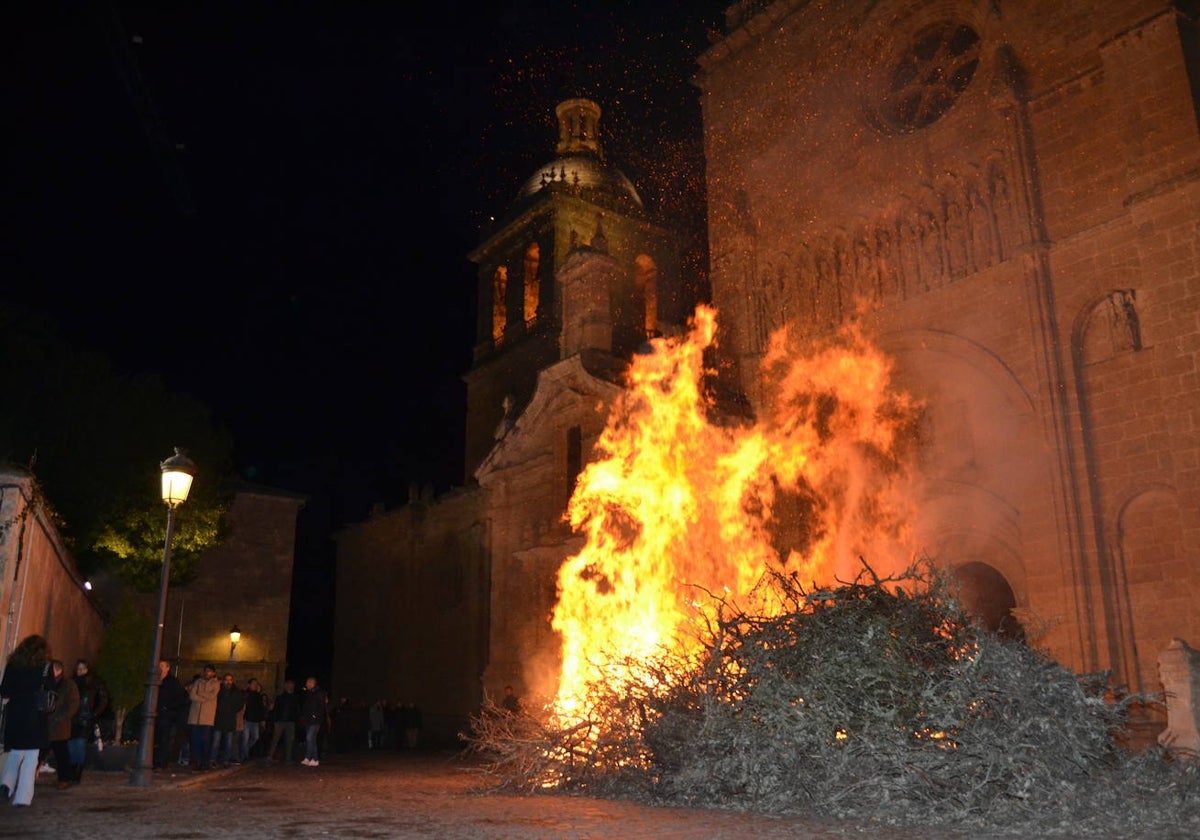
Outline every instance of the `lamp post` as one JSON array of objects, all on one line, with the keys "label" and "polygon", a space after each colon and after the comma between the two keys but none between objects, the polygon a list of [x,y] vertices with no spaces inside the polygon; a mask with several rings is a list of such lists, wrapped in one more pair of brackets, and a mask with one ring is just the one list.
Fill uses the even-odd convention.
[{"label": "lamp post", "polygon": [[157,614],[144,694],[141,733],[136,761],[131,776],[131,784],[139,786],[151,786],[153,776],[153,738],[160,677],[158,671],[168,590],[172,541],[174,530],[176,508],[186,500],[195,472],[195,464],[176,446],[174,455],[161,462],[162,480],[162,498],[168,508],[167,524],[160,581]]},{"label": "lamp post", "polygon": [[232,628],[229,634],[230,642],[230,660],[232,661],[237,646],[241,638],[241,631],[235,623]]}]

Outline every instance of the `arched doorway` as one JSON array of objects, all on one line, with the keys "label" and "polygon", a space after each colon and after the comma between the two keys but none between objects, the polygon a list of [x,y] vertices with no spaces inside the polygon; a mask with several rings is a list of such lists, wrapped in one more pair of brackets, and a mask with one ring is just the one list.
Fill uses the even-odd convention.
[{"label": "arched doorway", "polygon": [[976,561],[957,566],[954,571],[959,590],[960,601],[965,610],[987,630],[1003,637],[1024,640],[1024,630],[1011,612],[1017,605],[1012,589],[1003,574],[989,564]]}]

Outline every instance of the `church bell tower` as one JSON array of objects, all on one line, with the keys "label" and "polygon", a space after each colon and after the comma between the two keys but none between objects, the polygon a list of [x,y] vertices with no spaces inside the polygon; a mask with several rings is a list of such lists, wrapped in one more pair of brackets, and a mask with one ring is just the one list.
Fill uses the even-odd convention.
[{"label": "church bell tower", "polygon": [[478,265],[477,324],[472,369],[467,373],[466,464],[467,482],[495,442],[496,432],[529,402],[540,370],[575,355],[600,375],[615,376],[645,340],[666,331],[686,319],[680,288],[677,238],[650,220],[636,189],[626,175],[606,160],[601,141],[599,104],[579,97],[561,102],[555,110],[558,128],[555,156],[525,180],[511,206],[487,232],[469,258]]}]

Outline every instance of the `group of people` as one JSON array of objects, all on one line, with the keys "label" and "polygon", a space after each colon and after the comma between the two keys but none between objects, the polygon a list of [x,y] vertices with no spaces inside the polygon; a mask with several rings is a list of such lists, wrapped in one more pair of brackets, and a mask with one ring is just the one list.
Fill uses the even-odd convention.
[{"label": "group of people", "polygon": [[[303,737],[304,755],[300,765],[319,767],[322,733],[334,729],[334,748],[352,749],[365,729],[367,748],[418,748],[422,713],[414,703],[377,701],[367,708],[343,698],[334,709],[316,677],[308,677],[300,690],[291,678],[272,699],[254,677],[240,687],[229,672],[218,678],[216,666],[208,664],[185,685],[171,671],[171,661],[163,659],[158,662],[159,689],[155,706],[153,768],[162,770],[177,760],[200,772],[222,764],[239,764],[260,753],[271,759],[282,749],[282,760],[291,764],[298,739]],[[81,782],[89,743],[100,737],[100,719],[109,710],[110,700],[105,682],[92,672],[89,661],[79,660],[69,675],[61,661],[52,658],[46,638],[35,634],[23,639],[8,658],[0,688],[5,705],[3,769],[0,773],[0,798],[20,807],[30,805],[43,752],[50,749],[60,790]],[[48,693],[54,696],[50,705],[42,700]]]},{"label": "group of people", "polygon": [[9,657],[0,686],[0,696],[5,700],[3,769],[0,773],[0,799],[20,808],[32,802],[35,781],[43,751],[48,748],[53,752],[58,787],[63,790],[81,781],[86,759],[87,743],[98,736],[98,721],[109,707],[109,695],[103,680],[91,673],[90,662],[77,660],[73,675],[68,675],[62,661],[52,658],[46,638],[35,634],[22,639]]},{"label": "group of people", "polygon": [[349,752],[365,746],[369,749],[393,748],[419,750],[423,723],[422,711],[413,701],[398,701],[394,704],[382,699],[368,705],[361,701],[355,701],[343,696],[331,711],[332,735],[332,747],[339,752]]},{"label": "group of people", "polygon": [[281,693],[272,700],[263,690],[257,678],[249,678],[244,688],[237,685],[232,674],[228,672],[218,679],[215,665],[208,664],[184,686],[171,674],[169,660],[159,662],[161,683],[156,711],[154,767],[165,768],[178,755],[186,754],[189,766],[195,771],[204,771],[223,764],[239,764],[251,758],[267,727],[271,727],[271,740],[265,756],[272,757],[282,743],[285,762],[292,761],[298,726],[305,736],[305,757],[300,763],[306,766],[318,766],[320,757],[318,735],[328,718],[328,698],[315,677],[307,678],[303,692],[297,692],[295,681],[287,680]]},{"label": "group of people", "polygon": [[[319,733],[329,725],[330,713],[327,692],[310,676],[299,693],[293,680],[287,680],[281,693],[272,700],[253,677],[241,688],[228,673],[218,680],[216,668],[210,663],[185,686],[171,672],[171,663],[164,659],[158,663],[160,682],[154,724],[154,768],[161,769],[184,754],[194,770],[206,770],[219,763],[240,763],[251,756],[268,726],[272,727],[268,758],[282,746],[284,760],[291,763],[298,734],[304,734],[304,766],[319,766]],[[3,768],[0,772],[0,799],[23,808],[31,803],[43,752],[51,750],[59,789],[81,783],[89,742],[101,737],[99,722],[111,705],[107,687],[85,660],[76,661],[74,674],[67,674],[62,662],[52,658],[47,640],[36,633],[23,639],[9,656],[0,685],[0,696],[5,702]]]}]

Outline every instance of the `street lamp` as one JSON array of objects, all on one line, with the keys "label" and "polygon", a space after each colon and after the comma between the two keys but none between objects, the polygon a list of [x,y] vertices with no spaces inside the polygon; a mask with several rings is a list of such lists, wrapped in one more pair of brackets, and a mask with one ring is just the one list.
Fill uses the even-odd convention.
[{"label": "street lamp", "polygon": [[237,646],[241,638],[241,631],[235,623],[230,631],[229,635],[230,641],[230,660],[232,660]]},{"label": "street lamp", "polygon": [[153,740],[157,701],[160,682],[158,663],[160,657],[170,569],[171,548],[174,529],[176,508],[186,500],[195,472],[195,464],[176,446],[174,455],[161,462],[162,480],[162,498],[168,507],[167,524],[160,581],[157,617],[147,675],[143,706],[142,725],[137,758],[131,777],[131,785],[151,786],[153,776]]}]

